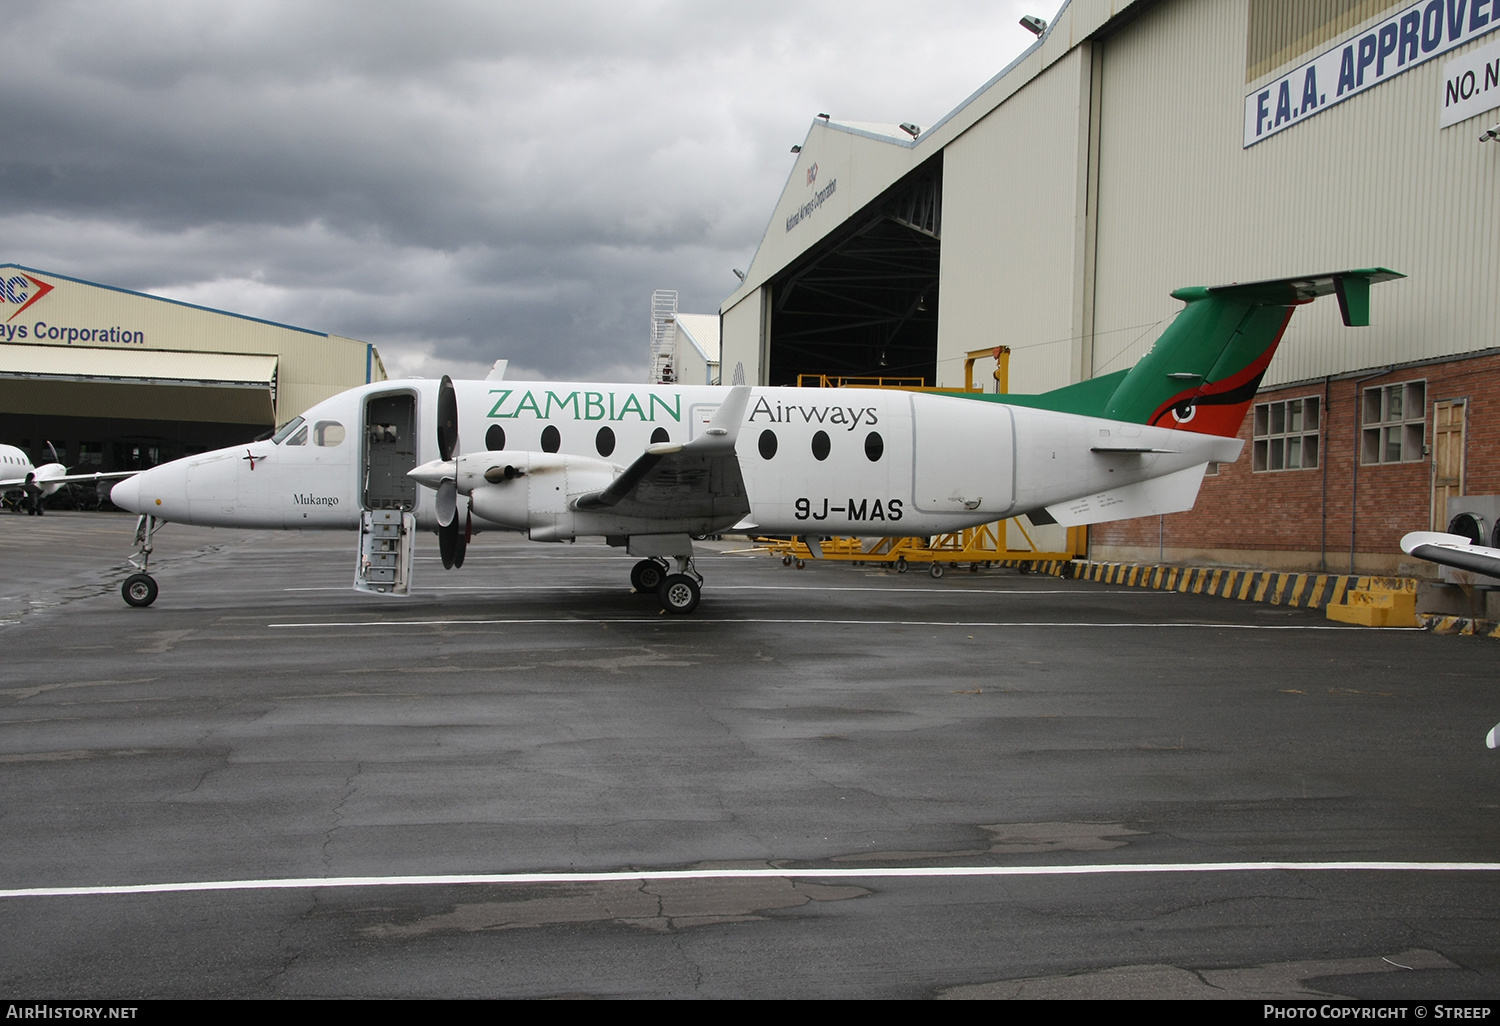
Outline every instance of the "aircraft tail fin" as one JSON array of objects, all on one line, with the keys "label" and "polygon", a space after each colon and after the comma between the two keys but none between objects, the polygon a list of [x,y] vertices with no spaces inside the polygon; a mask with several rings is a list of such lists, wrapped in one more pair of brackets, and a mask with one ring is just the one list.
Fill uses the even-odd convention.
[{"label": "aircraft tail fin", "polygon": [[1219,286],[1179,288],[1170,294],[1186,304],[1135,367],[1035,396],[996,396],[998,401],[1230,437],[1236,436],[1295,308],[1323,295],[1336,294],[1346,326],[1369,325],[1369,286],[1405,276],[1385,268],[1369,268]]}]

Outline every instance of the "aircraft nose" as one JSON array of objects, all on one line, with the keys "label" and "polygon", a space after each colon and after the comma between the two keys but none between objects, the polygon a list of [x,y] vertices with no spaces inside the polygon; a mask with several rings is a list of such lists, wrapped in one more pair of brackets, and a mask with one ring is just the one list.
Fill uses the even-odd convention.
[{"label": "aircraft nose", "polygon": [[116,482],[110,492],[110,501],[116,506],[124,510],[138,514],[145,512],[141,507],[140,479],[144,475],[137,475]]},{"label": "aircraft nose", "polygon": [[188,510],[186,487],[186,460],[178,460],[152,468],[122,481],[111,490],[111,501],[122,508],[139,514],[150,514],[167,519],[186,521]]}]

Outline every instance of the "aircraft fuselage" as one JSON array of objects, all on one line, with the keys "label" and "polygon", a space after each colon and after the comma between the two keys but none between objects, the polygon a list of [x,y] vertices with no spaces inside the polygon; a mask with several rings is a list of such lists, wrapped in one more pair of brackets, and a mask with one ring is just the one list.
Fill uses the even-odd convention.
[{"label": "aircraft fuselage", "polygon": [[[1073,501],[1072,523],[1168,511],[1132,502],[1129,486],[1179,473],[1191,481],[1190,503],[1204,464],[1234,458],[1241,443],[1234,439],[939,395],[871,389],[811,389],[753,388],[735,445],[750,509],[743,528],[775,534],[894,536],[936,534]],[[436,528],[433,492],[410,481],[408,471],[438,457],[435,416],[437,380],[388,381],[359,387],[317,404],[275,438],[188,457],[150,470],[115,487],[115,504],[168,521],[221,527],[353,529],[365,509],[403,509],[415,514],[419,528]],[[701,434],[728,391],[727,387],[458,381],[459,453],[501,465],[530,454],[540,466],[550,453],[568,461],[569,472],[548,479],[549,496],[538,496],[535,478],[530,503],[521,512],[473,499],[473,527],[525,530],[538,540],[725,529],[733,524],[651,526],[569,507],[570,500],[604,485],[656,442],[689,442]]]}]

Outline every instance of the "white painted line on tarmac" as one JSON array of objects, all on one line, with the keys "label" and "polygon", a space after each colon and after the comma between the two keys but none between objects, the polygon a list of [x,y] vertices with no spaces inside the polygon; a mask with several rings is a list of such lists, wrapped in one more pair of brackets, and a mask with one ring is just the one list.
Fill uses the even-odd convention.
[{"label": "white painted line on tarmac", "polygon": [[370,887],[425,887],[429,886],[575,884],[647,881],[787,879],[865,879],[1081,876],[1120,874],[1143,875],[1242,872],[1500,872],[1500,863],[1488,862],[1255,862],[1073,865],[1069,866],[889,867],[783,869],[718,869],[700,870],[380,876],[208,881],[125,885],[0,889],[0,898],[99,896],[139,894]]},{"label": "white painted line on tarmac", "polygon": [[[947,621],[921,620],[738,618],[640,616],[563,619],[553,618],[395,620],[329,621],[300,623],[268,623],[267,628],[419,627],[428,626],[535,625],[577,625],[630,623],[729,624],[774,624],[782,626],[822,625],[827,626],[899,626],[977,628],[1028,627],[1070,628],[1117,628],[1150,629],[1176,628],[1222,630],[1333,631],[1361,630],[1355,626],[1311,625],[1271,625],[1175,622],[1109,622]],[[1383,631],[1423,631],[1421,627],[1405,628],[1368,628]]]}]

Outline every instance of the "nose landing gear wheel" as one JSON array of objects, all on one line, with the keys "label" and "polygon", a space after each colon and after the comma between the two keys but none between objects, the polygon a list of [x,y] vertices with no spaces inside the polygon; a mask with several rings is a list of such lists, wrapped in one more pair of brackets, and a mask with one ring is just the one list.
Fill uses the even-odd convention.
[{"label": "nose landing gear wheel", "polygon": [[658,592],[666,575],[666,568],[659,562],[653,559],[643,559],[632,568],[631,575],[631,584],[635,591],[642,593],[653,593]]},{"label": "nose landing gear wheel", "polygon": [[659,597],[664,610],[674,614],[687,614],[692,612],[700,602],[701,592],[698,582],[686,574],[673,574],[665,577],[660,586]]},{"label": "nose landing gear wheel", "polygon": [[123,582],[121,590],[122,596],[127,604],[134,607],[145,607],[151,605],[158,596],[158,585],[152,577],[143,573],[138,573],[130,576]]}]

